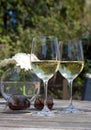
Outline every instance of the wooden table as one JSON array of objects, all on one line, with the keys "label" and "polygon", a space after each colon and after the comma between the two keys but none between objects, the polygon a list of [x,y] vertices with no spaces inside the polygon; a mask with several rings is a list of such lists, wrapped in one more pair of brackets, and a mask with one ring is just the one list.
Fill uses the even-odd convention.
[{"label": "wooden table", "polygon": [[[0,130],[91,130],[91,102],[89,101],[73,101],[73,102],[76,107],[85,110],[78,113],[63,113],[57,114],[53,117],[43,117],[33,116],[31,113],[35,111],[35,110],[32,105],[28,110],[22,111],[12,111],[7,108],[7,111],[4,110],[5,106],[5,101],[4,99],[0,99]],[[69,102],[66,100],[54,100],[54,106],[53,108],[57,110],[60,110],[61,107],[63,107],[67,106]]]}]

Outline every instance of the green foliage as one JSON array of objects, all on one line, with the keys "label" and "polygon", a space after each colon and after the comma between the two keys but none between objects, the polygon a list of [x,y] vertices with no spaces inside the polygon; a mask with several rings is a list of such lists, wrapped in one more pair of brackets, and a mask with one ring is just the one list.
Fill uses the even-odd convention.
[{"label": "green foliage", "polygon": [[[12,0],[7,1],[5,0],[1,0],[0,7],[1,5],[0,20],[0,24],[3,26],[0,26],[0,45],[5,47],[0,53],[1,60],[2,59],[6,57],[9,57],[13,55],[18,52],[23,52],[30,53],[31,48],[31,44],[33,36],[35,36],[43,34],[48,35],[52,35],[56,36],[61,40],[69,39],[70,38],[82,36],[84,31],[84,27],[82,23],[83,12],[84,4],[85,2],[82,0],[78,1],[72,0],[66,1],[68,0],[55,0],[57,1],[51,0],[52,1],[46,0],[39,1],[37,0],[16,0],[10,1]],[[14,27],[12,27],[10,22],[11,18],[10,14],[9,16],[9,11],[13,11],[15,16],[16,22]],[[8,25],[4,27],[3,22],[5,22],[4,19],[5,15],[5,11],[7,12],[6,15],[6,25]]]}]

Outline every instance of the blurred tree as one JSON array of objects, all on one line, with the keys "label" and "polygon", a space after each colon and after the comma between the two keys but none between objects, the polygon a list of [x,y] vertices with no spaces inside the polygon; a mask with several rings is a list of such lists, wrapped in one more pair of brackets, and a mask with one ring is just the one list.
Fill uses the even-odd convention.
[{"label": "blurred tree", "polygon": [[[46,0],[41,0],[43,1],[35,0],[12,0],[1,0],[0,7],[1,8],[0,15],[0,40],[0,45],[5,47],[4,48],[0,53],[0,59],[2,59],[6,57],[9,57],[13,55],[18,52],[23,52],[30,53],[32,37],[35,36],[43,34],[48,35],[53,35],[58,37],[60,41],[61,40],[64,40],[68,38],[79,37],[77,36],[81,37],[82,36],[84,31],[84,27],[82,23],[83,17],[83,13],[85,1],[83,0],[76,1],[74,0],[68,0],[70,1],[64,0],[50,0],[52,1]],[[5,51],[5,48],[6,48],[7,51]]]}]

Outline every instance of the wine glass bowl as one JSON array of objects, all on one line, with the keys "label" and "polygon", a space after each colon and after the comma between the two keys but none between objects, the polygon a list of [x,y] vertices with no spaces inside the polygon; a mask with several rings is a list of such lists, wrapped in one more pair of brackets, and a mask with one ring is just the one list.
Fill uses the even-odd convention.
[{"label": "wine glass bowl", "polygon": [[[1,93],[3,97],[6,100],[7,104],[5,105],[9,106],[10,109],[15,110],[21,110],[26,109],[30,107],[32,100],[33,102],[35,98],[39,95],[40,89],[40,81],[36,80],[35,79],[34,75],[30,70],[26,71],[26,70],[19,68],[21,67],[16,67],[16,64],[11,63],[12,65],[5,71],[1,77]],[[32,78],[33,75],[33,80]]]},{"label": "wine glass bowl", "polygon": [[77,112],[78,110],[73,106],[72,99],[72,88],[73,80],[80,74],[83,69],[84,65],[84,61],[83,52],[82,45],[82,41],[77,39],[73,39],[75,40],[64,41],[66,42],[60,43],[60,64],[59,71],[62,75],[68,82],[69,89],[70,93],[70,103],[68,107],[63,110],[66,112]]},{"label": "wine glass bowl", "polygon": [[32,54],[30,55],[35,57],[33,60],[31,56],[30,60],[31,58],[31,65],[34,72],[39,78],[43,80],[44,84],[44,90],[45,94],[44,107],[40,113],[40,115],[43,115],[48,116],[52,114],[50,110],[48,109],[47,105],[46,101],[47,103],[47,92],[48,80],[53,76],[56,71],[58,71],[59,67],[59,50],[58,39],[56,37],[50,36],[41,36],[37,38],[33,38],[31,53]]},{"label": "wine glass bowl", "polygon": [[33,61],[32,59],[32,68],[33,70],[38,76],[39,77],[45,81],[48,81],[58,69],[58,63],[59,63],[58,59],[58,55],[57,53],[59,52],[58,47],[58,39],[54,37],[48,36],[44,36],[40,37],[40,41],[39,39],[40,42],[37,42],[38,39],[35,39],[34,37],[33,41],[33,45],[31,53],[33,53],[30,55],[34,55],[36,57]]}]

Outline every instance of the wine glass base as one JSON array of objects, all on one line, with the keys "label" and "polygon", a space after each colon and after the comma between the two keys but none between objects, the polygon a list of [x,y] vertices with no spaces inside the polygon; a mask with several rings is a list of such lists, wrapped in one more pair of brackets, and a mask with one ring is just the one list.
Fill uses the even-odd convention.
[{"label": "wine glass base", "polygon": [[62,108],[60,112],[63,113],[79,113],[80,111],[80,110],[76,108],[71,104],[67,107],[66,108]]},{"label": "wine glass base", "polygon": [[48,115],[48,117],[56,115],[51,111],[50,110],[47,106],[44,106],[44,108],[42,110],[35,113],[32,113],[32,115],[37,116],[42,116],[47,117]]}]

